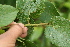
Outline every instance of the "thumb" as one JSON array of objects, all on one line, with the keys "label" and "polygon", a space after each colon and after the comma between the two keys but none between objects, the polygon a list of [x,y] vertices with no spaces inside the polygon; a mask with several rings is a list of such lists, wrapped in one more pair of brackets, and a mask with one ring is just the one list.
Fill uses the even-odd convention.
[{"label": "thumb", "polygon": [[[16,41],[17,37],[19,37],[21,35],[23,31],[22,30],[24,29],[21,29],[24,28],[24,25],[19,23],[19,25],[15,24],[17,25],[10,26],[12,27],[6,32],[0,35],[0,40],[1,44],[10,45],[14,45]],[[22,26],[22,28],[20,27]]]},{"label": "thumb", "polygon": [[23,31],[22,31],[24,27],[24,25],[20,23],[19,22],[19,26],[18,24],[14,25],[6,32],[8,35],[8,37],[15,38],[15,39],[21,35]]},{"label": "thumb", "polygon": [[[6,32],[0,35],[0,39],[7,39],[7,40],[10,40],[10,39],[12,40],[12,39],[15,39],[16,40],[22,34],[23,31],[22,31],[24,29],[24,25],[23,24],[19,23],[19,25],[17,24],[11,26],[11,28],[7,31]],[[21,28],[21,27],[23,27]],[[23,28],[23,29],[22,29]]]}]

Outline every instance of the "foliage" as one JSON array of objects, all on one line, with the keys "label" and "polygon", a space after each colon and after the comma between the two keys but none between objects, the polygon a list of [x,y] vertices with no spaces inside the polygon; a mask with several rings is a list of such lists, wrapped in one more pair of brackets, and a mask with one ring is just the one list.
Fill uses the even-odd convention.
[{"label": "foliage", "polygon": [[1,29],[0,30],[0,34],[4,33],[6,31]]},{"label": "foliage", "polygon": [[70,29],[69,24],[70,26],[70,21],[65,19],[65,18],[57,16],[57,17],[52,18],[51,23],[51,25],[46,26],[45,31],[46,38],[49,38],[52,43],[58,45],[60,47],[70,47],[69,44],[70,46],[70,41],[69,43],[70,39],[70,36],[69,38],[70,34],[68,33],[70,33]]},{"label": "foliage", "polygon": [[[43,27],[41,26],[37,27],[34,27],[33,34],[31,36],[30,40],[32,41],[36,40],[41,36],[43,31]],[[37,36],[36,37],[36,35],[37,35]]]},{"label": "foliage", "polygon": [[[1,27],[5,26],[9,24],[16,18],[18,11],[17,9],[11,6],[7,5],[1,5],[0,3],[0,27]],[[9,18],[10,18],[10,19],[9,20]]]},{"label": "foliage", "polygon": [[[5,29],[8,30],[6,29],[7,28],[6,26],[9,25],[11,22],[14,21],[18,23],[18,22],[20,22],[26,25],[25,26],[27,26],[28,27],[28,34],[27,37],[24,38],[21,38],[20,37],[18,38],[16,43],[17,44],[16,47],[70,47],[70,37],[69,37],[70,36],[69,33],[70,33],[70,28],[69,25],[70,25],[70,22],[69,19],[70,19],[70,12],[69,12],[70,10],[69,9],[70,9],[70,6],[68,5],[70,2],[69,0],[65,2],[65,0],[61,1],[61,0],[58,1],[58,0],[54,0],[52,1],[52,0],[48,1],[48,0],[16,0],[16,4],[13,5],[14,6],[16,5],[16,8],[9,5],[2,5],[0,4],[0,34],[2,34],[3,32],[5,32]],[[62,2],[65,2],[65,3],[63,3],[63,5],[61,7],[60,5]],[[60,14],[57,11],[58,10],[60,12]],[[9,4],[8,2],[7,4]],[[5,26],[6,28],[4,28]],[[66,8],[66,11],[65,8]],[[66,15],[69,14],[69,15]],[[55,7],[55,6],[57,6]],[[56,9],[56,8],[58,8]],[[65,13],[65,12],[67,12]],[[66,16],[68,16],[66,17]],[[9,19],[9,18],[11,18]],[[3,3],[4,4],[4,3]],[[6,3],[5,4],[6,4]],[[64,11],[65,10],[65,11]]]}]

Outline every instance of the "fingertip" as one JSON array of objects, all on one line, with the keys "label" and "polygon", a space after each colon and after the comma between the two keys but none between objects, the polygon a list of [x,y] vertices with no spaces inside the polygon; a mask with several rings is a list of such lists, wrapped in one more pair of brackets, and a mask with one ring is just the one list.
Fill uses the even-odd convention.
[{"label": "fingertip", "polygon": [[23,28],[23,33],[27,33],[28,28],[26,27]]},{"label": "fingertip", "polygon": [[27,36],[27,33],[25,33],[20,36],[21,37],[23,38]]}]

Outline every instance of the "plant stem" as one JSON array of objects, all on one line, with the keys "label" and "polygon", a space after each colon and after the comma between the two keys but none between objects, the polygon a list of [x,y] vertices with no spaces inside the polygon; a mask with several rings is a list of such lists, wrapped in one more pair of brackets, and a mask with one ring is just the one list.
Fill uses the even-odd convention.
[{"label": "plant stem", "polygon": [[[42,23],[38,24],[26,24],[23,26],[37,26],[48,25],[48,23]],[[5,27],[1,27],[0,29],[5,29],[11,27],[9,26]]]},{"label": "plant stem", "polygon": [[42,23],[38,24],[26,24],[23,26],[37,26],[48,25],[48,23]]}]

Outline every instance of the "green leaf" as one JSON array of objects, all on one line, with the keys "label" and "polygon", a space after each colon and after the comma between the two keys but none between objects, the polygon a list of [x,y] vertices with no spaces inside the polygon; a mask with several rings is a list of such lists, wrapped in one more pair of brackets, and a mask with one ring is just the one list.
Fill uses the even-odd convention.
[{"label": "green leaf", "polygon": [[45,31],[46,38],[47,38],[53,43],[51,44],[55,44],[60,47],[70,47],[70,21],[62,17],[58,16],[54,17],[53,17],[51,21],[51,25],[46,26]]},{"label": "green leaf", "polygon": [[28,27],[27,37],[26,35],[25,39],[27,40],[30,39],[31,34],[32,36],[33,30],[35,28],[31,27]]},{"label": "green leaf", "polygon": [[[19,12],[17,17],[21,22],[26,24],[27,22],[28,24],[29,19],[31,22],[31,19],[29,18],[33,17],[34,19],[34,16],[36,17],[38,13],[37,14],[33,13],[35,12],[40,9],[38,9],[40,6],[41,0],[34,0],[36,1],[32,0],[17,0],[17,9],[19,9]],[[36,15],[34,15],[34,14],[35,14]]]},{"label": "green leaf", "polygon": [[0,3],[0,27],[1,27],[5,26],[9,24],[14,20],[15,20],[16,16],[17,16],[18,10],[15,8],[9,5],[1,5]]},{"label": "green leaf", "polygon": [[50,2],[45,2],[44,5],[43,10],[45,11],[42,12],[40,17],[39,20],[43,22],[47,22],[46,23],[50,21],[50,19],[54,16],[59,16],[59,14],[56,9],[54,5]]},{"label": "green leaf", "polygon": [[43,34],[41,42],[41,47],[50,47],[51,43],[49,39],[47,39]]},{"label": "green leaf", "polygon": [[64,5],[65,7],[70,8],[70,4],[69,6],[70,2],[65,2]]},{"label": "green leaf", "polygon": [[4,33],[6,31],[1,29],[0,30],[0,34]]},{"label": "green leaf", "polygon": [[17,46],[15,47],[23,47],[23,44],[25,44],[19,41],[16,41]]},{"label": "green leaf", "polygon": [[25,14],[23,15],[30,15],[30,13],[36,12],[36,10],[40,3],[40,0],[36,0],[36,2],[35,2],[32,0],[17,0],[17,7],[20,11],[21,12]]},{"label": "green leaf", "polygon": [[17,43],[17,47],[37,47],[37,45],[33,42],[32,42],[29,40],[24,39],[22,38],[18,38]]},{"label": "green leaf", "polygon": [[43,30],[43,27],[39,26],[41,27],[34,27],[33,34],[31,36],[30,40],[33,41],[37,40],[42,34]]},{"label": "green leaf", "polygon": [[37,47],[37,45],[35,43],[28,40],[25,40],[25,43],[26,47]]}]

